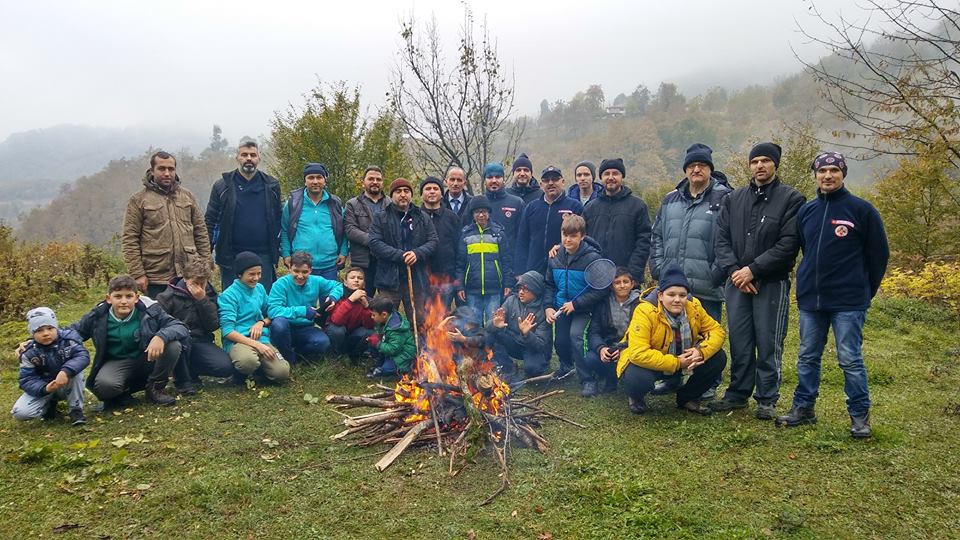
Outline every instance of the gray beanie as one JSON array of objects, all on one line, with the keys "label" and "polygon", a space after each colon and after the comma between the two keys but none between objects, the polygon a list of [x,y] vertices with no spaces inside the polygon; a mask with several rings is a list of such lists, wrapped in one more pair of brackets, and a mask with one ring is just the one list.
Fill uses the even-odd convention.
[{"label": "gray beanie", "polygon": [[58,321],[56,316],[52,309],[48,307],[38,307],[29,311],[26,316],[28,327],[28,331],[31,335],[36,332],[41,328],[45,326],[50,326],[59,329]]}]

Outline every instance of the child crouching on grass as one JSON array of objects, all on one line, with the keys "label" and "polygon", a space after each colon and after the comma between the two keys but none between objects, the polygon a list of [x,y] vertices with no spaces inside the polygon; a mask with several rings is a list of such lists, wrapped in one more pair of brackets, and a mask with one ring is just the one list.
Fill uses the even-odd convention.
[{"label": "child crouching on grass", "polygon": [[357,362],[368,347],[367,338],[374,333],[374,325],[365,288],[365,274],[362,268],[356,267],[351,267],[346,270],[344,277],[342,297],[338,300],[329,316],[325,330],[330,340],[332,348],[338,353],[348,355],[352,362]]},{"label": "child crouching on grass", "polygon": [[416,346],[410,324],[407,320],[397,309],[398,303],[392,299],[381,294],[369,301],[369,307],[375,326],[375,333],[368,338],[368,343],[378,354],[378,364],[366,376],[370,378],[399,376],[411,372],[413,368],[413,362],[416,357]]},{"label": "child crouching on grass", "polygon": [[28,420],[38,418],[51,419],[55,417],[57,401],[65,398],[69,405],[69,417],[73,425],[86,424],[86,419],[83,411],[84,401],[84,379],[83,370],[90,364],[90,357],[79,334],[69,329],[60,330],[55,312],[46,307],[39,307],[27,312],[28,331],[33,336],[20,356],[19,385],[24,392],[15,403],[11,412],[16,420]]}]

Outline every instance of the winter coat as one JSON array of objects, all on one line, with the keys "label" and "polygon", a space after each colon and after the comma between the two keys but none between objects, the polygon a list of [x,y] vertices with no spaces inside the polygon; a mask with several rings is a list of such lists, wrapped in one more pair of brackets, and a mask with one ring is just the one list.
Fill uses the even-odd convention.
[{"label": "winter coat", "polygon": [[[514,247],[521,218],[521,213],[524,206],[523,199],[507,192],[502,189],[495,192],[485,191],[485,195],[491,204],[490,220],[497,223],[503,227],[512,248]],[[467,225],[473,222],[472,215]]]},{"label": "winter coat", "polygon": [[[673,330],[665,315],[662,305],[656,300],[656,289],[651,289],[643,293],[643,299],[636,308],[631,319],[626,338],[627,348],[621,352],[617,366],[617,375],[621,376],[629,364],[669,374],[679,371],[679,359],[668,352],[674,339]],[[699,347],[706,361],[721,349],[725,338],[725,332],[722,326],[709,316],[695,297],[690,297],[685,308],[695,347]]]},{"label": "winter coat", "polygon": [[[600,349],[604,347],[612,347],[622,340],[625,334],[620,334],[613,324],[613,319],[610,304],[610,299],[613,295],[612,290],[608,296],[595,304],[588,327],[588,345],[589,349],[599,354]],[[634,289],[630,293],[625,304],[632,313],[641,301],[640,292]]]},{"label": "winter coat", "polygon": [[475,223],[464,227],[461,232],[456,264],[457,288],[469,294],[501,294],[504,288],[512,287],[513,281],[510,240],[502,226],[490,220],[486,229],[482,229]]},{"label": "winter coat", "polygon": [[[186,347],[189,343],[190,332],[183,323],[165,312],[160,304],[149,298],[141,296],[135,307],[140,323],[135,335],[138,340],[140,350],[145,351],[154,336],[159,336],[167,345],[177,340]],[[108,319],[111,306],[105,302],[101,302],[69,328],[78,334],[83,341],[91,339],[95,350],[92,368],[86,382],[88,388],[93,389],[98,372],[106,361]]]},{"label": "winter coat", "polygon": [[711,178],[705,191],[696,198],[691,198],[689,190],[689,180],[685,178],[677,185],[676,189],[665,196],[655,219],[652,232],[651,273],[654,280],[658,280],[661,271],[667,263],[674,262],[681,267],[690,284],[692,294],[701,300],[721,301],[725,298],[720,286],[726,278],[715,259],[714,241],[717,219],[723,199],[733,191],[715,178]]},{"label": "winter coat", "polygon": [[627,266],[636,282],[642,283],[650,251],[651,229],[647,205],[639,198],[633,195],[629,187],[623,186],[617,194],[611,196],[604,192],[596,199],[588,203],[582,213],[587,225],[587,234],[598,242],[604,257],[611,259],[618,266]]},{"label": "winter coat", "polygon": [[765,281],[778,281],[788,279],[799,251],[800,242],[796,219],[797,213],[804,202],[804,197],[795,189],[782,183],[776,176],[769,184],[758,187],[753,181],[747,186],[734,191],[724,199],[717,222],[717,233],[715,239],[715,259],[726,278],[742,267],[749,266],[754,276],[753,283],[758,285]]},{"label": "winter coat", "polygon": [[132,196],[128,202],[122,226],[121,249],[129,274],[135,278],[146,276],[150,283],[165,284],[172,276],[180,276],[189,259],[197,256],[207,258],[210,251],[207,227],[197,201],[190,191],[180,185],[180,179],[176,176],[170,191],[165,191],[154,180],[152,173],[148,170],[142,179],[143,189]]},{"label": "winter coat", "polygon": [[20,356],[19,375],[19,386],[26,394],[37,397],[47,396],[46,385],[55,379],[59,372],[64,371],[71,379],[81,372],[90,364],[90,356],[84,345],[81,336],[71,329],[59,329],[57,339],[48,346],[41,345],[32,340],[28,342],[26,349]]},{"label": "winter coat", "polygon": [[456,268],[457,249],[460,241],[461,224],[459,216],[448,208],[442,206],[437,209],[428,209],[424,207],[420,209],[431,219],[437,234],[438,240],[437,248],[428,262],[428,269],[431,274],[445,277],[450,279],[454,279]]},{"label": "winter coat", "polygon": [[[233,177],[241,174],[236,170],[224,173],[213,185],[205,214],[206,227],[210,233],[211,243],[216,252],[216,264],[228,267],[232,266],[235,254],[232,235],[236,202],[236,188]],[[264,225],[268,228],[268,233],[271,240],[270,254],[274,266],[279,259],[279,241],[281,225],[281,190],[279,182],[273,177],[261,171],[257,171],[264,183],[264,190],[266,213]]]},{"label": "winter coat", "polygon": [[[432,222],[420,208],[411,204],[406,214],[390,202],[383,211],[374,217],[370,231],[370,249],[378,262],[376,271],[375,284],[378,289],[398,290],[407,281],[403,253],[409,250],[416,254],[417,262],[412,268],[413,279],[422,291],[427,287],[426,265],[438,246],[438,237]],[[404,237],[401,227],[401,220],[408,233],[407,244],[404,248]]]},{"label": "winter coat", "polygon": [[575,310],[582,313],[591,309],[597,302],[606,297],[607,289],[594,289],[587,286],[584,271],[588,264],[596,260],[602,258],[599,244],[592,238],[586,235],[575,253],[569,254],[562,246],[558,251],[557,256],[548,260],[548,268],[545,275],[546,281],[543,302],[545,308],[550,307],[558,309],[565,303],[572,300]]},{"label": "winter coat", "polygon": [[217,300],[219,296],[209,281],[206,286],[206,296],[199,301],[195,299],[188,289],[183,279],[174,277],[168,284],[168,288],[157,296],[156,300],[167,313],[180,321],[188,328],[191,341],[214,342],[214,332],[220,327]]},{"label": "winter coat", "polygon": [[346,328],[347,334],[361,327],[370,329],[374,328],[374,323],[372,319],[370,310],[364,306],[359,302],[353,302],[349,298],[353,291],[345,289],[343,296],[336,304],[328,319],[328,323]]},{"label": "winter coat", "polygon": [[[567,189],[567,195],[575,201],[580,202],[580,189],[578,184],[575,182]],[[593,184],[593,190],[587,202],[587,203],[591,202],[600,196],[604,191],[603,185],[594,181]]]},{"label": "winter coat", "polygon": [[[510,343],[529,352],[550,352],[553,329],[546,321],[545,309],[542,300],[542,292],[533,300],[526,305],[521,302],[516,294],[511,294],[502,304],[507,328],[499,329],[488,323],[486,327],[486,342],[489,347],[493,346],[497,337],[506,337]],[[524,337],[519,329],[518,320],[527,317],[530,312],[534,314],[536,326]]]},{"label": "winter coat", "polygon": [[[349,242],[349,249],[351,265],[364,268],[369,268],[371,261],[371,255],[369,233],[371,229],[373,218],[367,203],[362,199],[367,196],[363,193],[348,200],[345,205],[344,222],[345,232]],[[389,202],[389,198],[384,196],[377,202],[382,210]],[[375,276],[368,276],[371,280]]]},{"label": "winter coat", "polygon": [[[261,283],[257,283],[255,287],[249,287],[238,279],[223,291],[218,299],[222,341],[224,350],[229,351],[234,343],[226,337],[235,331],[244,336],[248,336],[253,325],[267,317],[268,309],[268,298],[265,288]],[[265,326],[259,339],[261,343],[270,344],[270,328]]]},{"label": "winter coat", "polygon": [[416,346],[413,333],[410,325],[406,318],[397,311],[393,311],[383,325],[377,325],[375,330],[379,337],[378,351],[384,356],[393,358],[399,372],[409,372],[412,368],[413,361],[416,357]]},{"label": "winter coat", "polygon": [[542,274],[546,271],[548,253],[552,247],[560,243],[560,229],[564,218],[572,214],[581,215],[583,208],[580,202],[563,193],[550,204],[542,197],[527,204],[524,208],[517,234],[514,255],[513,271],[518,274],[534,269]]},{"label": "winter coat", "polygon": [[523,201],[523,206],[542,197],[543,193],[536,178],[531,178],[527,186],[521,187],[515,181],[508,187],[504,190],[509,194],[518,197]]},{"label": "winter coat", "polygon": [[343,293],[343,288],[340,282],[327,279],[320,276],[312,275],[307,276],[307,282],[302,286],[297,285],[292,274],[287,274],[275,281],[268,295],[267,302],[268,306],[267,313],[270,319],[281,317],[287,319],[292,326],[309,326],[314,324],[314,319],[306,317],[308,307],[318,308],[318,304],[328,297],[335,301],[340,299]]},{"label": "winter coat", "polygon": [[[463,196],[464,199],[456,213],[461,223],[461,227],[467,225],[472,222],[472,215],[467,211],[470,201],[474,197],[464,189]],[[444,207],[452,210],[452,206],[450,202],[449,192],[445,192],[442,201]]]},{"label": "winter coat", "polygon": [[[346,256],[348,252],[348,242],[344,233],[344,211],[342,201],[336,196],[324,190],[320,202],[316,204],[305,193],[305,188],[299,188],[292,192],[282,208],[280,252],[283,257],[287,257],[298,251],[309,252],[313,258],[313,267],[323,269],[335,266],[338,256]],[[306,206],[307,214],[303,213]]]},{"label": "winter coat", "polygon": [[816,198],[804,204],[799,210],[797,219],[803,254],[797,273],[796,295],[799,308],[810,311],[860,311],[868,309],[881,284],[889,257],[889,248],[883,222],[877,210],[868,202],[850,193],[845,186],[829,194],[818,193]]}]

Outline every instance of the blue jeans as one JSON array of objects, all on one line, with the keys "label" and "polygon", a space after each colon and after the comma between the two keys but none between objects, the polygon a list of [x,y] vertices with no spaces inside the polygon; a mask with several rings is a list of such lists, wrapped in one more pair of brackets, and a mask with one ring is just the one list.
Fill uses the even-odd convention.
[{"label": "blue jeans", "polygon": [[330,341],[327,335],[314,325],[292,325],[285,317],[277,317],[271,321],[270,330],[270,341],[280,352],[287,361],[292,364],[296,362],[295,352],[306,357],[318,355],[323,353],[330,347]]},{"label": "blue jeans", "polygon": [[793,405],[797,407],[813,407],[818,396],[821,377],[821,362],[829,328],[833,328],[839,366],[844,373],[844,391],[847,397],[846,403],[849,414],[859,416],[866,414],[871,405],[867,383],[867,373],[861,351],[862,341],[862,330],[865,322],[866,311],[825,312],[800,310],[800,345],[797,364],[798,384],[795,391]]},{"label": "blue jeans", "polygon": [[493,313],[500,307],[502,300],[500,294],[476,294],[466,293],[467,305],[473,309],[484,324],[492,318]]}]

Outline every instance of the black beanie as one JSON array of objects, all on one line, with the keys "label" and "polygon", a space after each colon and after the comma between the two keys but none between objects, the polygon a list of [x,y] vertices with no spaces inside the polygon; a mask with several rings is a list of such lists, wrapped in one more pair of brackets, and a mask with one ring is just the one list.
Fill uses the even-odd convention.
[{"label": "black beanie", "polygon": [[419,186],[419,191],[422,196],[424,189],[426,185],[431,184],[436,184],[440,189],[443,193],[443,186],[441,182],[437,177],[429,176],[422,180]]},{"label": "black beanie", "polygon": [[233,269],[236,275],[240,276],[248,269],[255,266],[263,266],[263,263],[258,255],[249,251],[244,251],[237,254],[234,259]]},{"label": "black beanie", "polygon": [[329,176],[328,170],[325,165],[321,163],[308,162],[304,166],[303,171],[303,175],[304,179],[307,175],[314,174],[321,174],[326,180]]},{"label": "black beanie", "polygon": [[528,168],[532,173],[533,169],[533,166],[531,161],[525,153],[521,153],[516,159],[513,163],[512,168],[512,172],[520,167],[524,167]]},{"label": "black beanie", "polygon": [[781,157],[782,149],[779,145],[771,142],[757,143],[750,151],[748,160],[752,160],[757,157],[762,156],[770,158],[778,169]]},{"label": "black beanie", "polygon": [[599,167],[597,172],[598,176],[602,176],[603,172],[608,169],[615,169],[619,171],[621,175],[625,177],[625,170],[624,163],[622,158],[613,158],[609,159],[604,159],[601,163]]},{"label": "black beanie", "polygon": [[476,209],[484,208],[492,212],[492,206],[488,198],[482,195],[478,195],[471,198],[468,204],[469,210],[468,209],[470,216]]},{"label": "black beanie", "polygon": [[695,143],[688,148],[683,163],[682,169],[684,172],[691,163],[698,162],[705,163],[709,165],[712,172],[715,168],[712,159],[712,150],[709,146],[699,143]]},{"label": "black beanie", "polygon": [[681,286],[690,291],[690,286],[687,279],[679,265],[675,263],[669,263],[661,272],[661,276],[658,284],[658,288],[661,292],[673,286]]}]

